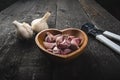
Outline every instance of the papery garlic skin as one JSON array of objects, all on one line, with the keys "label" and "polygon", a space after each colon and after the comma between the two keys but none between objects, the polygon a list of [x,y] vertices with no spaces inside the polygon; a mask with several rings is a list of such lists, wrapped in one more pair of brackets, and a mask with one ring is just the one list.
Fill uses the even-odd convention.
[{"label": "papery garlic skin", "polygon": [[42,18],[36,19],[31,22],[32,29],[33,31],[38,33],[39,32],[45,29],[48,29],[49,28],[47,22],[48,19],[51,14],[50,12],[47,12]]},{"label": "papery garlic skin", "polygon": [[33,37],[33,31],[31,27],[28,23],[24,22],[23,23],[23,27],[25,27],[27,32],[28,32],[28,35],[30,35],[26,37],[30,38]]},{"label": "papery garlic skin", "polygon": [[28,39],[33,37],[33,32],[30,25],[29,24],[24,22],[22,23],[19,22],[15,20],[14,22],[13,20],[13,24],[14,24],[16,28],[17,36],[21,39]]}]

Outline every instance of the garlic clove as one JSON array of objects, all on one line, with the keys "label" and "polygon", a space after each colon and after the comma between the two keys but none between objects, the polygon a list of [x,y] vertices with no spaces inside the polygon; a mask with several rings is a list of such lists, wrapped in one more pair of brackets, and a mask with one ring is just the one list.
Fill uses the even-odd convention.
[{"label": "garlic clove", "polygon": [[33,36],[33,32],[29,24],[25,23],[26,22],[22,23],[21,23],[15,20],[16,21],[13,21],[14,26],[15,25],[18,38],[23,39],[28,39],[32,37]]},{"label": "garlic clove", "polygon": [[79,47],[73,44],[71,44],[69,48],[73,51],[77,50]]},{"label": "garlic clove", "polygon": [[53,52],[53,50],[51,49],[46,49],[50,52]]},{"label": "garlic clove", "polygon": [[57,44],[61,43],[64,39],[63,35],[60,36],[59,35],[56,39],[56,42]]},{"label": "garlic clove", "polygon": [[54,35],[55,41],[57,38],[58,37],[59,37],[63,34],[56,34],[58,35]]},{"label": "garlic clove", "polygon": [[46,49],[51,49],[57,44],[55,43],[43,42],[44,45]]},{"label": "garlic clove", "polygon": [[32,30],[38,33],[39,32],[45,29],[48,29],[48,26],[47,21],[51,14],[50,12],[47,12],[42,18],[36,19],[31,22]]},{"label": "garlic clove", "polygon": [[55,36],[49,32],[45,33],[47,34],[47,37],[45,39],[46,42],[55,42]]},{"label": "garlic clove", "polygon": [[72,50],[68,48],[69,49],[65,49],[63,52],[63,53],[60,54],[67,54],[71,52],[72,52]]},{"label": "garlic clove", "polygon": [[68,36],[68,40],[70,41],[74,38],[76,37],[74,36]]},{"label": "garlic clove", "polygon": [[61,54],[62,52],[62,50],[57,47],[54,47],[53,49],[53,53],[57,54]]},{"label": "garlic clove", "polygon": [[81,39],[79,38],[73,38],[71,41],[71,45],[75,48],[76,47],[78,49],[81,42]]},{"label": "garlic clove", "polygon": [[69,40],[65,39],[62,41],[62,42],[57,44],[57,46],[58,48],[63,50],[69,47],[70,47],[71,44]]}]

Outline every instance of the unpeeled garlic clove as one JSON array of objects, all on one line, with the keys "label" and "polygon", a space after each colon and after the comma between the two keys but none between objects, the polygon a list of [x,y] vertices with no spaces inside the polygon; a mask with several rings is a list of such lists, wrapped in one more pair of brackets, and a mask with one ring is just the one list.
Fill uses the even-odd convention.
[{"label": "unpeeled garlic clove", "polygon": [[62,42],[57,44],[57,46],[58,48],[63,50],[67,48],[69,48],[70,44],[71,45],[69,40],[68,39],[64,39]]},{"label": "unpeeled garlic clove", "polygon": [[60,36],[59,35],[56,39],[56,42],[57,44],[61,43],[64,39],[63,35]]},{"label": "unpeeled garlic clove", "polygon": [[46,49],[52,49],[56,44],[56,43],[44,42],[43,43]]},{"label": "unpeeled garlic clove", "polygon": [[81,39],[79,38],[73,38],[71,41],[71,45],[75,47],[75,45],[77,49],[78,49],[81,42]]},{"label": "unpeeled garlic clove", "polygon": [[67,54],[71,52],[72,52],[72,50],[68,48],[69,49],[65,49],[63,52],[63,53],[60,54]]},{"label": "unpeeled garlic clove", "polygon": [[15,20],[14,22],[13,20],[13,24],[14,24],[16,28],[17,36],[21,39],[28,39],[32,37],[33,36],[33,32],[30,25],[29,24],[24,22],[22,23],[19,22]]},{"label": "unpeeled garlic clove", "polygon": [[47,35],[45,39],[46,42],[55,42],[55,36],[49,32],[46,33]]},{"label": "unpeeled garlic clove", "polygon": [[48,29],[48,26],[47,21],[49,17],[51,14],[52,13],[48,12],[41,18],[33,20],[31,24],[33,31],[37,32],[37,33],[45,29]]},{"label": "unpeeled garlic clove", "polygon": [[62,50],[61,51],[58,47],[54,47],[53,49],[53,53],[57,54],[61,54]]}]

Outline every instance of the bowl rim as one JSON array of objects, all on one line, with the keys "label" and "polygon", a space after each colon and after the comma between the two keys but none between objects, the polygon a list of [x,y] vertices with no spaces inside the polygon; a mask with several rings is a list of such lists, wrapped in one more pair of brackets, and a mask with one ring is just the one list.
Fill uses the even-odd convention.
[{"label": "bowl rim", "polygon": [[[51,55],[65,59],[72,56],[76,54],[77,55],[76,53],[80,53],[79,54],[83,51],[86,46],[88,42],[88,38],[85,32],[80,29],[74,28],[68,28],[60,30],[58,29],[52,28],[47,29],[43,30],[36,35],[35,40],[36,43],[39,48],[43,51]],[[53,53],[48,51],[40,45],[38,38],[40,34],[44,32],[45,31],[50,31],[53,30],[61,32],[68,30],[75,30],[80,31],[83,35],[85,40],[83,42],[79,49],[78,49],[74,51],[69,54],[64,55],[56,54]]]}]

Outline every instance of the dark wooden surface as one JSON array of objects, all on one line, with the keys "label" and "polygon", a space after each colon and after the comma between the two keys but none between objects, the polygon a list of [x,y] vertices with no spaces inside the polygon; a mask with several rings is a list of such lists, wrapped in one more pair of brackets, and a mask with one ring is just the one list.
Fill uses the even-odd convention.
[{"label": "dark wooden surface", "polygon": [[[119,20],[120,20],[120,14],[119,16],[120,10],[119,0],[96,0],[101,6],[102,6],[109,12]],[[109,3],[107,2],[109,1]]]},{"label": "dark wooden surface", "polygon": [[6,8],[17,1],[18,0],[10,0],[4,1],[6,0],[0,0],[0,11]]},{"label": "dark wooden surface", "polygon": [[[92,22],[98,26],[102,29],[111,31],[120,35],[120,22],[112,16],[98,4],[93,0],[20,0],[1,12],[0,13],[0,80],[89,80],[87,79],[94,80],[120,80],[120,55],[119,55],[101,43],[91,36],[89,36],[89,40],[88,45],[86,49],[83,53],[82,55],[72,61],[72,62],[64,64],[60,64],[54,63],[45,56],[39,49],[35,43],[34,38],[30,40],[26,41],[22,41],[18,40],[15,31],[15,29],[12,23],[13,20],[17,20],[21,22],[25,21],[29,23],[34,19],[41,17],[49,10],[52,14],[48,21],[49,27],[52,28],[62,29],[70,27],[79,28],[85,23],[88,22]],[[117,42],[116,43],[120,44],[120,42],[115,41]]]}]

